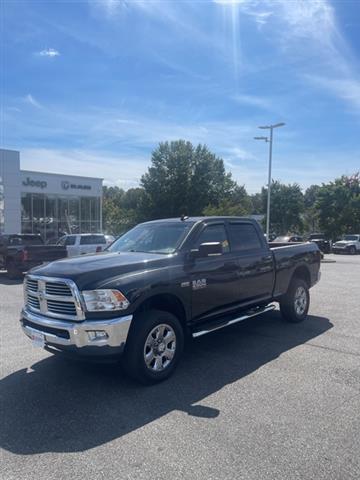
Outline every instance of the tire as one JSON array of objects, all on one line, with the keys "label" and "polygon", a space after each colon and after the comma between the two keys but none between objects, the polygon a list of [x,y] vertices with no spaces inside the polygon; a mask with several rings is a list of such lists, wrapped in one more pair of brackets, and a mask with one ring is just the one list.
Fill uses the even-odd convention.
[{"label": "tire", "polygon": [[354,255],[356,254],[356,247],[354,246],[350,246],[349,251],[348,249],[349,253],[349,254]]},{"label": "tire", "polygon": [[307,316],[310,304],[310,300],[309,289],[307,284],[304,280],[295,277],[292,281],[287,292],[283,297],[280,302],[280,310],[283,318],[288,322],[293,323],[297,323],[303,321]]},{"label": "tire", "polygon": [[[177,317],[170,313],[164,311],[154,310],[150,310],[147,312],[143,312],[135,316],[126,344],[123,361],[123,365],[127,374],[134,379],[144,384],[154,384],[165,380],[173,373],[179,362],[183,351],[184,343],[184,332],[181,324]],[[162,341],[167,338],[168,342]]]},{"label": "tire", "polygon": [[7,274],[8,278],[14,280],[22,278],[22,272],[18,269],[16,267],[13,261],[9,261],[6,266],[7,270]]}]

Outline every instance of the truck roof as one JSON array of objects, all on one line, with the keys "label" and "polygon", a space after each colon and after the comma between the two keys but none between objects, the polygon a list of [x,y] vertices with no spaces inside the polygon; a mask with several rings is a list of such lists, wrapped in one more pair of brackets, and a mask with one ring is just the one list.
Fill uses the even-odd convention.
[{"label": "truck roof", "polygon": [[202,221],[217,220],[243,220],[250,221],[254,222],[255,220],[248,217],[228,216],[194,216],[192,217],[183,217],[185,218],[178,217],[161,219],[151,220],[153,221],[143,222],[144,223],[148,223],[169,222],[185,222],[194,223]]}]

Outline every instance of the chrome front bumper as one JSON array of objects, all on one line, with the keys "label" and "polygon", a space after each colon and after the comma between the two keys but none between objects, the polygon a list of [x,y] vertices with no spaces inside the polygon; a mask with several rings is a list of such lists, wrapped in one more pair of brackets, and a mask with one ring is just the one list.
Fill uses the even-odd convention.
[{"label": "chrome front bumper", "polygon": [[[124,349],[133,315],[129,315],[110,319],[78,322],[61,321],[35,314],[26,309],[22,311],[21,325],[25,334],[30,338],[39,333],[43,334],[45,346],[54,346],[60,349],[68,350],[81,349],[85,347],[110,347],[109,350],[113,350],[119,353]],[[93,338],[92,333],[96,331],[106,332],[105,338]]]}]

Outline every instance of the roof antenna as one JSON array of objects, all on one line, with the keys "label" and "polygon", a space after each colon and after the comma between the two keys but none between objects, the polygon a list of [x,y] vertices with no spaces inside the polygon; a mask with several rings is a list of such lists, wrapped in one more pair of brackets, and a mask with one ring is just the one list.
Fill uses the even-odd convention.
[{"label": "roof antenna", "polygon": [[188,219],[189,217],[184,214],[182,214],[181,217],[181,221],[184,221]]}]

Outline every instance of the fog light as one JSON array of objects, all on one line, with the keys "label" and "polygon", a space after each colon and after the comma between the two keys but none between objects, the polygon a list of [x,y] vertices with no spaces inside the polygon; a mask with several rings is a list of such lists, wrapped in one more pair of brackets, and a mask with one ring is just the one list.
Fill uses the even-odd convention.
[{"label": "fog light", "polygon": [[108,334],[104,331],[101,330],[97,331],[87,331],[88,336],[90,341],[103,340],[108,338]]}]

